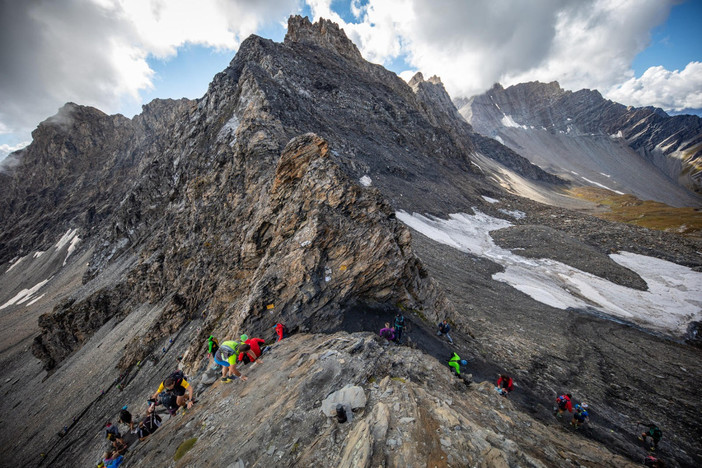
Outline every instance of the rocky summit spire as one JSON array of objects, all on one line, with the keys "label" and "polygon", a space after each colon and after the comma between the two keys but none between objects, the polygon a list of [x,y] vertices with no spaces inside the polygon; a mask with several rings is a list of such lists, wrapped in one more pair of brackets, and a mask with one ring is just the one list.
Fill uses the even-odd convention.
[{"label": "rocky summit spire", "polygon": [[311,44],[331,50],[349,59],[356,61],[362,61],[363,59],[356,45],[348,38],[343,30],[335,22],[321,18],[317,23],[311,23],[307,17],[302,17],[298,15],[289,17],[288,24],[288,30],[285,38],[284,43],[288,45],[292,43]]}]

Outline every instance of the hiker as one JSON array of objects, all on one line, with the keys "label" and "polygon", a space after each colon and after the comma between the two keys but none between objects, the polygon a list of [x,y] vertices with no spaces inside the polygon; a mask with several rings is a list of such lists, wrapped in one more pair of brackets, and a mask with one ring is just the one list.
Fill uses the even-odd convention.
[{"label": "hiker", "polygon": [[665,466],[664,462],[657,458],[651,455],[649,455],[644,458],[643,465],[647,467],[654,468],[665,468]]},{"label": "hiker", "polygon": [[106,439],[109,435],[109,434],[113,434],[118,437],[120,437],[121,436],[119,430],[117,426],[112,424],[111,421],[107,421],[105,425],[105,435]]},{"label": "hiker", "polygon": [[124,458],[123,456],[112,451],[106,451],[103,457],[104,459],[102,463],[105,468],[115,468],[119,466],[123,462]]},{"label": "hiker", "polygon": [[263,339],[259,338],[249,338],[242,343],[239,347],[238,361],[244,363],[242,364],[247,364],[251,362],[263,362],[258,359],[262,354],[263,352],[262,346],[266,343]]},{"label": "hiker", "polygon": [[211,364],[211,365],[215,366],[211,363],[214,363],[214,356],[216,352],[219,347],[219,344],[217,340],[211,335],[210,335],[208,339],[208,349],[207,354]]},{"label": "hiker", "polygon": [[454,352],[452,357],[449,360],[448,364],[453,370],[453,371],[456,375],[460,377],[461,366],[465,366],[468,364],[466,360],[462,360],[457,353]]},{"label": "hiker", "polygon": [[222,366],[222,382],[229,383],[237,377],[246,382],[247,377],[243,375],[237,370],[236,365],[238,354],[239,342],[229,340],[222,343],[215,354],[215,362]]},{"label": "hiker", "polygon": [[133,420],[132,421],[132,416],[130,412],[125,408],[123,408],[120,412],[119,418],[119,422],[128,426],[128,431],[130,432],[134,432],[135,430],[135,424]]},{"label": "hiker", "polygon": [[585,402],[581,404],[575,404],[575,412],[572,419],[570,423],[573,426],[577,429],[579,429],[581,425],[589,420],[588,406]]},{"label": "hiker", "polygon": [[277,323],[274,328],[277,336],[276,342],[281,340],[288,337],[288,332],[287,327],[281,323]]},{"label": "hiker", "polygon": [[380,330],[379,335],[389,341],[393,341],[395,337],[395,331],[392,327],[391,329],[389,322],[385,322],[385,327]]},{"label": "hiker", "polygon": [[[642,425],[648,427],[648,431],[642,432],[639,438],[642,442],[650,448],[648,449],[652,451],[658,448],[658,444],[662,437],[662,431],[656,424],[640,422],[638,423]],[[651,445],[648,440],[650,436],[652,443]]]},{"label": "hiker", "polygon": [[112,452],[117,455],[121,455],[125,453],[127,449],[127,444],[121,436],[118,436],[113,433],[110,433],[106,436]]},{"label": "hiker", "polygon": [[177,397],[181,397],[188,393],[187,399],[181,399],[181,401],[187,401],[188,410],[191,407],[194,399],[193,394],[193,386],[190,386],[181,370],[176,370],[160,384],[157,390],[152,397],[153,400],[157,400],[160,394],[164,392],[171,393]]},{"label": "hiker", "polygon": [[442,322],[438,324],[438,329],[437,336],[445,335],[450,343],[453,344],[453,340],[449,334],[449,332],[451,328],[446,319]]},{"label": "hiker", "polygon": [[498,379],[496,385],[496,389],[502,396],[507,397],[509,392],[513,391],[514,387],[513,386],[513,379],[509,375],[505,374],[498,374]]},{"label": "hiker", "polygon": [[405,326],[405,319],[403,313],[398,313],[395,318],[394,322],[395,336],[395,342],[400,344],[403,330]]},{"label": "hiker", "polygon": [[554,410],[557,417],[562,417],[562,413],[566,410],[572,413],[573,411],[571,400],[572,397],[571,394],[562,394],[556,398]]},{"label": "hiker", "polygon": [[137,434],[140,441],[144,440],[161,426],[161,419],[154,411],[150,411],[147,415],[139,424],[137,430]]}]

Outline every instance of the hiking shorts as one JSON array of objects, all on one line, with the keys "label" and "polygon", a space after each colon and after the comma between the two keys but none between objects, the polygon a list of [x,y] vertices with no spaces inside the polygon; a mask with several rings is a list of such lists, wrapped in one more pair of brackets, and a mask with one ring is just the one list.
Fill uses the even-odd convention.
[{"label": "hiking shorts", "polygon": [[[228,367],[231,365],[228,361],[224,361],[220,360],[216,355],[214,358],[215,363],[221,366]],[[231,357],[228,359],[230,360],[233,358]]]}]

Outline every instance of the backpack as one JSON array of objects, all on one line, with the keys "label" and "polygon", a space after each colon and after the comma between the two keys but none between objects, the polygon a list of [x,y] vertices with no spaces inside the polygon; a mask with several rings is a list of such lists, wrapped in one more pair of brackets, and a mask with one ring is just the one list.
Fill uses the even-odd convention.
[{"label": "backpack", "polygon": [[559,397],[558,395],[557,401],[558,407],[561,409],[565,409],[568,401],[568,398],[564,395],[560,395]]},{"label": "backpack", "polygon": [[175,387],[181,386],[182,383],[185,378],[185,376],[182,370],[178,369],[168,376],[173,379],[175,383]]},{"label": "backpack", "polygon": [[157,399],[158,403],[164,406],[170,413],[174,413],[178,408],[177,400],[177,396],[173,393],[167,390],[165,390],[159,394]]},{"label": "backpack", "polygon": [[208,352],[212,354],[213,355],[215,354],[219,347],[219,345],[218,340],[217,340],[212,336],[211,335],[208,339]]},{"label": "backpack", "polygon": [[656,425],[649,430],[649,433],[654,440],[660,440],[662,437],[662,432]]},{"label": "backpack", "polygon": [[161,418],[157,414],[153,413],[146,417],[139,426],[138,430],[138,434],[139,438],[145,437],[151,434],[157,430],[161,425]]}]

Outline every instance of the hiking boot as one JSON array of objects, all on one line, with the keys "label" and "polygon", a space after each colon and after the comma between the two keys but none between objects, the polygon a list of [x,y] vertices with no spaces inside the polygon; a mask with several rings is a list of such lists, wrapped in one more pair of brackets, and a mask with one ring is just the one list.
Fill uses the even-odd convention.
[{"label": "hiking boot", "polygon": [[221,381],[225,383],[228,383],[232,381],[233,380],[226,376],[221,378]]}]

